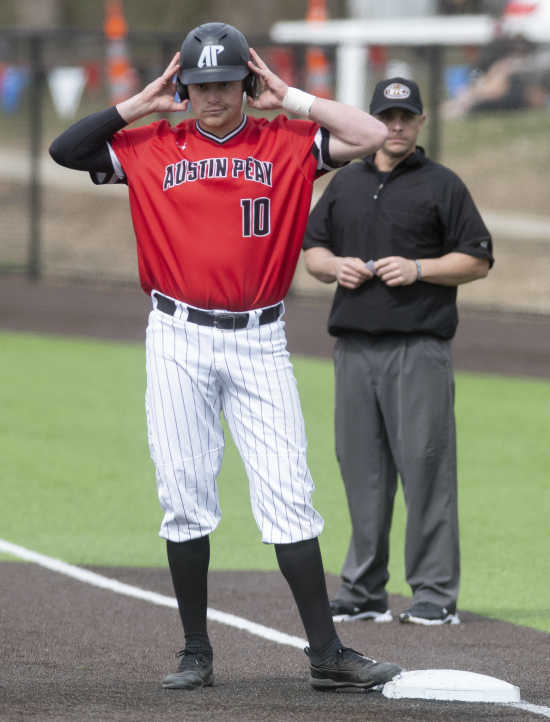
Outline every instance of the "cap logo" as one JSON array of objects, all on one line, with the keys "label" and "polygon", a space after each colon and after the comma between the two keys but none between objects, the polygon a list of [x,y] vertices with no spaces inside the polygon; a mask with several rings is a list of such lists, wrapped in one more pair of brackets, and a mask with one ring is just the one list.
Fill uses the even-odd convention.
[{"label": "cap logo", "polygon": [[400,83],[392,83],[385,88],[383,93],[385,97],[391,100],[402,100],[408,98],[411,94],[410,89],[406,86]]},{"label": "cap logo", "polygon": [[201,68],[206,67],[215,67],[218,65],[217,56],[224,50],[224,46],[220,45],[205,45],[202,50],[197,63],[197,67]]}]

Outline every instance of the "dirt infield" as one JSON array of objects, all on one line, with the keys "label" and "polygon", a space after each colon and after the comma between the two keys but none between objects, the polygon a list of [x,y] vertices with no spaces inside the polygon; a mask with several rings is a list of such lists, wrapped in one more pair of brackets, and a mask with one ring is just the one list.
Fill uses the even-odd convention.
[{"label": "dirt infield", "polygon": [[[0,718],[1,722],[98,720],[108,722],[153,722],[169,720],[342,722],[523,721],[550,715],[550,634],[485,618],[460,610],[463,625],[434,628],[360,622],[338,626],[344,643],[378,658],[397,662],[407,669],[462,669],[498,677],[520,687],[522,700],[540,706],[538,711],[486,704],[391,700],[372,692],[318,693],[309,688],[306,659],[302,652],[213,621],[210,626],[215,655],[215,687],[188,693],[161,690],[159,679],[176,665],[173,653],[183,645],[176,611],[99,589],[31,564],[0,562],[0,649]],[[14,277],[0,279],[0,328],[142,342],[149,302],[137,288],[107,288],[36,283]],[[453,347],[456,369],[546,378],[550,377],[550,321],[547,317],[513,316],[463,310],[461,326]],[[301,638],[304,634],[287,586],[276,572],[212,572],[210,578],[209,603],[212,608],[237,615]],[[332,344],[325,331],[328,300],[288,298],[287,325],[290,352],[329,357]],[[173,596],[167,569],[96,568],[97,572],[135,586]],[[391,596],[391,606],[397,613],[409,600]],[[328,576],[329,590],[336,590],[337,578]]]},{"label": "dirt infield", "polygon": [[[0,277],[0,328],[58,334],[80,335],[122,341],[143,341],[150,300],[137,286],[104,287],[87,284],[45,283],[34,282],[18,277]],[[459,328],[453,344],[454,364],[457,370],[546,378],[550,377],[550,315],[507,313],[461,308]],[[326,322],[331,300],[325,296],[290,296],[287,300],[286,324],[289,350],[293,353],[327,357],[331,356],[332,342],[326,331]]]},{"label": "dirt infield", "polygon": [[[204,720],[220,722],[294,721],[313,722],[405,722],[510,720],[516,722],[538,718],[529,711],[489,704],[389,700],[373,692],[318,693],[309,688],[306,658],[300,650],[270,642],[216,622],[209,624],[215,655],[215,687],[195,692],[162,691],[159,682],[163,674],[176,668],[173,654],[182,644],[177,612],[94,588],[30,564],[0,563],[3,591],[1,640],[3,657],[0,694],[0,719],[6,722],[29,720],[68,722],[85,720],[152,722],[163,720]],[[523,701],[548,707],[550,703],[549,635],[462,612],[463,625],[432,628],[360,622],[338,626],[343,642],[380,659],[396,660],[406,669],[463,669],[497,677],[520,686]],[[299,637],[304,635],[286,584],[277,572],[211,572],[209,605]],[[95,570],[118,580],[166,595],[172,594],[167,570],[107,568]],[[405,599],[393,597],[389,600],[396,611],[403,607]],[[328,577],[329,589],[336,589],[337,579]]]}]

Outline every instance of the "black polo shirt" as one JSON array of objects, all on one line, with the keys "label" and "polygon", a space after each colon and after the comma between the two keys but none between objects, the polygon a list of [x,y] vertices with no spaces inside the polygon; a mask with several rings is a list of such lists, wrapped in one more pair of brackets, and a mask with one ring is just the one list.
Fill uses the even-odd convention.
[{"label": "black polo shirt", "polygon": [[[493,265],[491,237],[465,185],[455,173],[427,158],[421,147],[387,174],[381,174],[374,164],[373,156],[348,165],[336,173],[310,215],[303,245],[304,249],[320,246],[330,249],[335,255],[357,257],[366,261],[394,255],[411,259],[422,258],[436,258],[453,251],[487,259]],[[353,330],[376,334],[426,332],[445,339],[453,338],[458,322],[456,303],[457,288],[418,281],[410,286],[388,287],[375,277],[354,290],[337,287],[329,319],[329,332],[336,336]]]}]

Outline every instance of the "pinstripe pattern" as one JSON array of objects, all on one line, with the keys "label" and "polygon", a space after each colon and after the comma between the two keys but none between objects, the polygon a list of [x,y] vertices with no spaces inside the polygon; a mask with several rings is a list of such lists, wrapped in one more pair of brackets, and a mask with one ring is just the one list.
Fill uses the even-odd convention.
[{"label": "pinstripe pattern", "polygon": [[223,413],[242,459],[248,476],[252,511],[265,543],[289,543],[317,537],[322,530],[323,521],[312,505],[313,482],[306,461],[306,437],[297,386],[286,345],[285,325],[282,320],[259,326],[257,320],[261,309],[251,314],[251,321],[247,329],[228,331],[187,322],[185,306],[179,303],[173,317],[155,309],[150,314],[146,340],[147,372],[146,409],[149,445],[156,472],[159,500],[165,512],[159,535],[177,543],[206,535],[215,529],[221,518],[216,481],[223,459],[224,439],[220,417]]}]

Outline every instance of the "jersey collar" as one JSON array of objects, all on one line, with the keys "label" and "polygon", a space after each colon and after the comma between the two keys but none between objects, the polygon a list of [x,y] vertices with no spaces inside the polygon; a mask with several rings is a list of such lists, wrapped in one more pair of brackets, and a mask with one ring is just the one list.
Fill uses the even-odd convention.
[{"label": "jersey collar", "polygon": [[246,124],[247,120],[246,114],[243,114],[242,120],[238,126],[227,134],[221,138],[202,129],[200,125],[198,120],[195,121],[195,126],[197,131],[203,136],[220,144],[224,144],[225,143],[240,133]]}]

